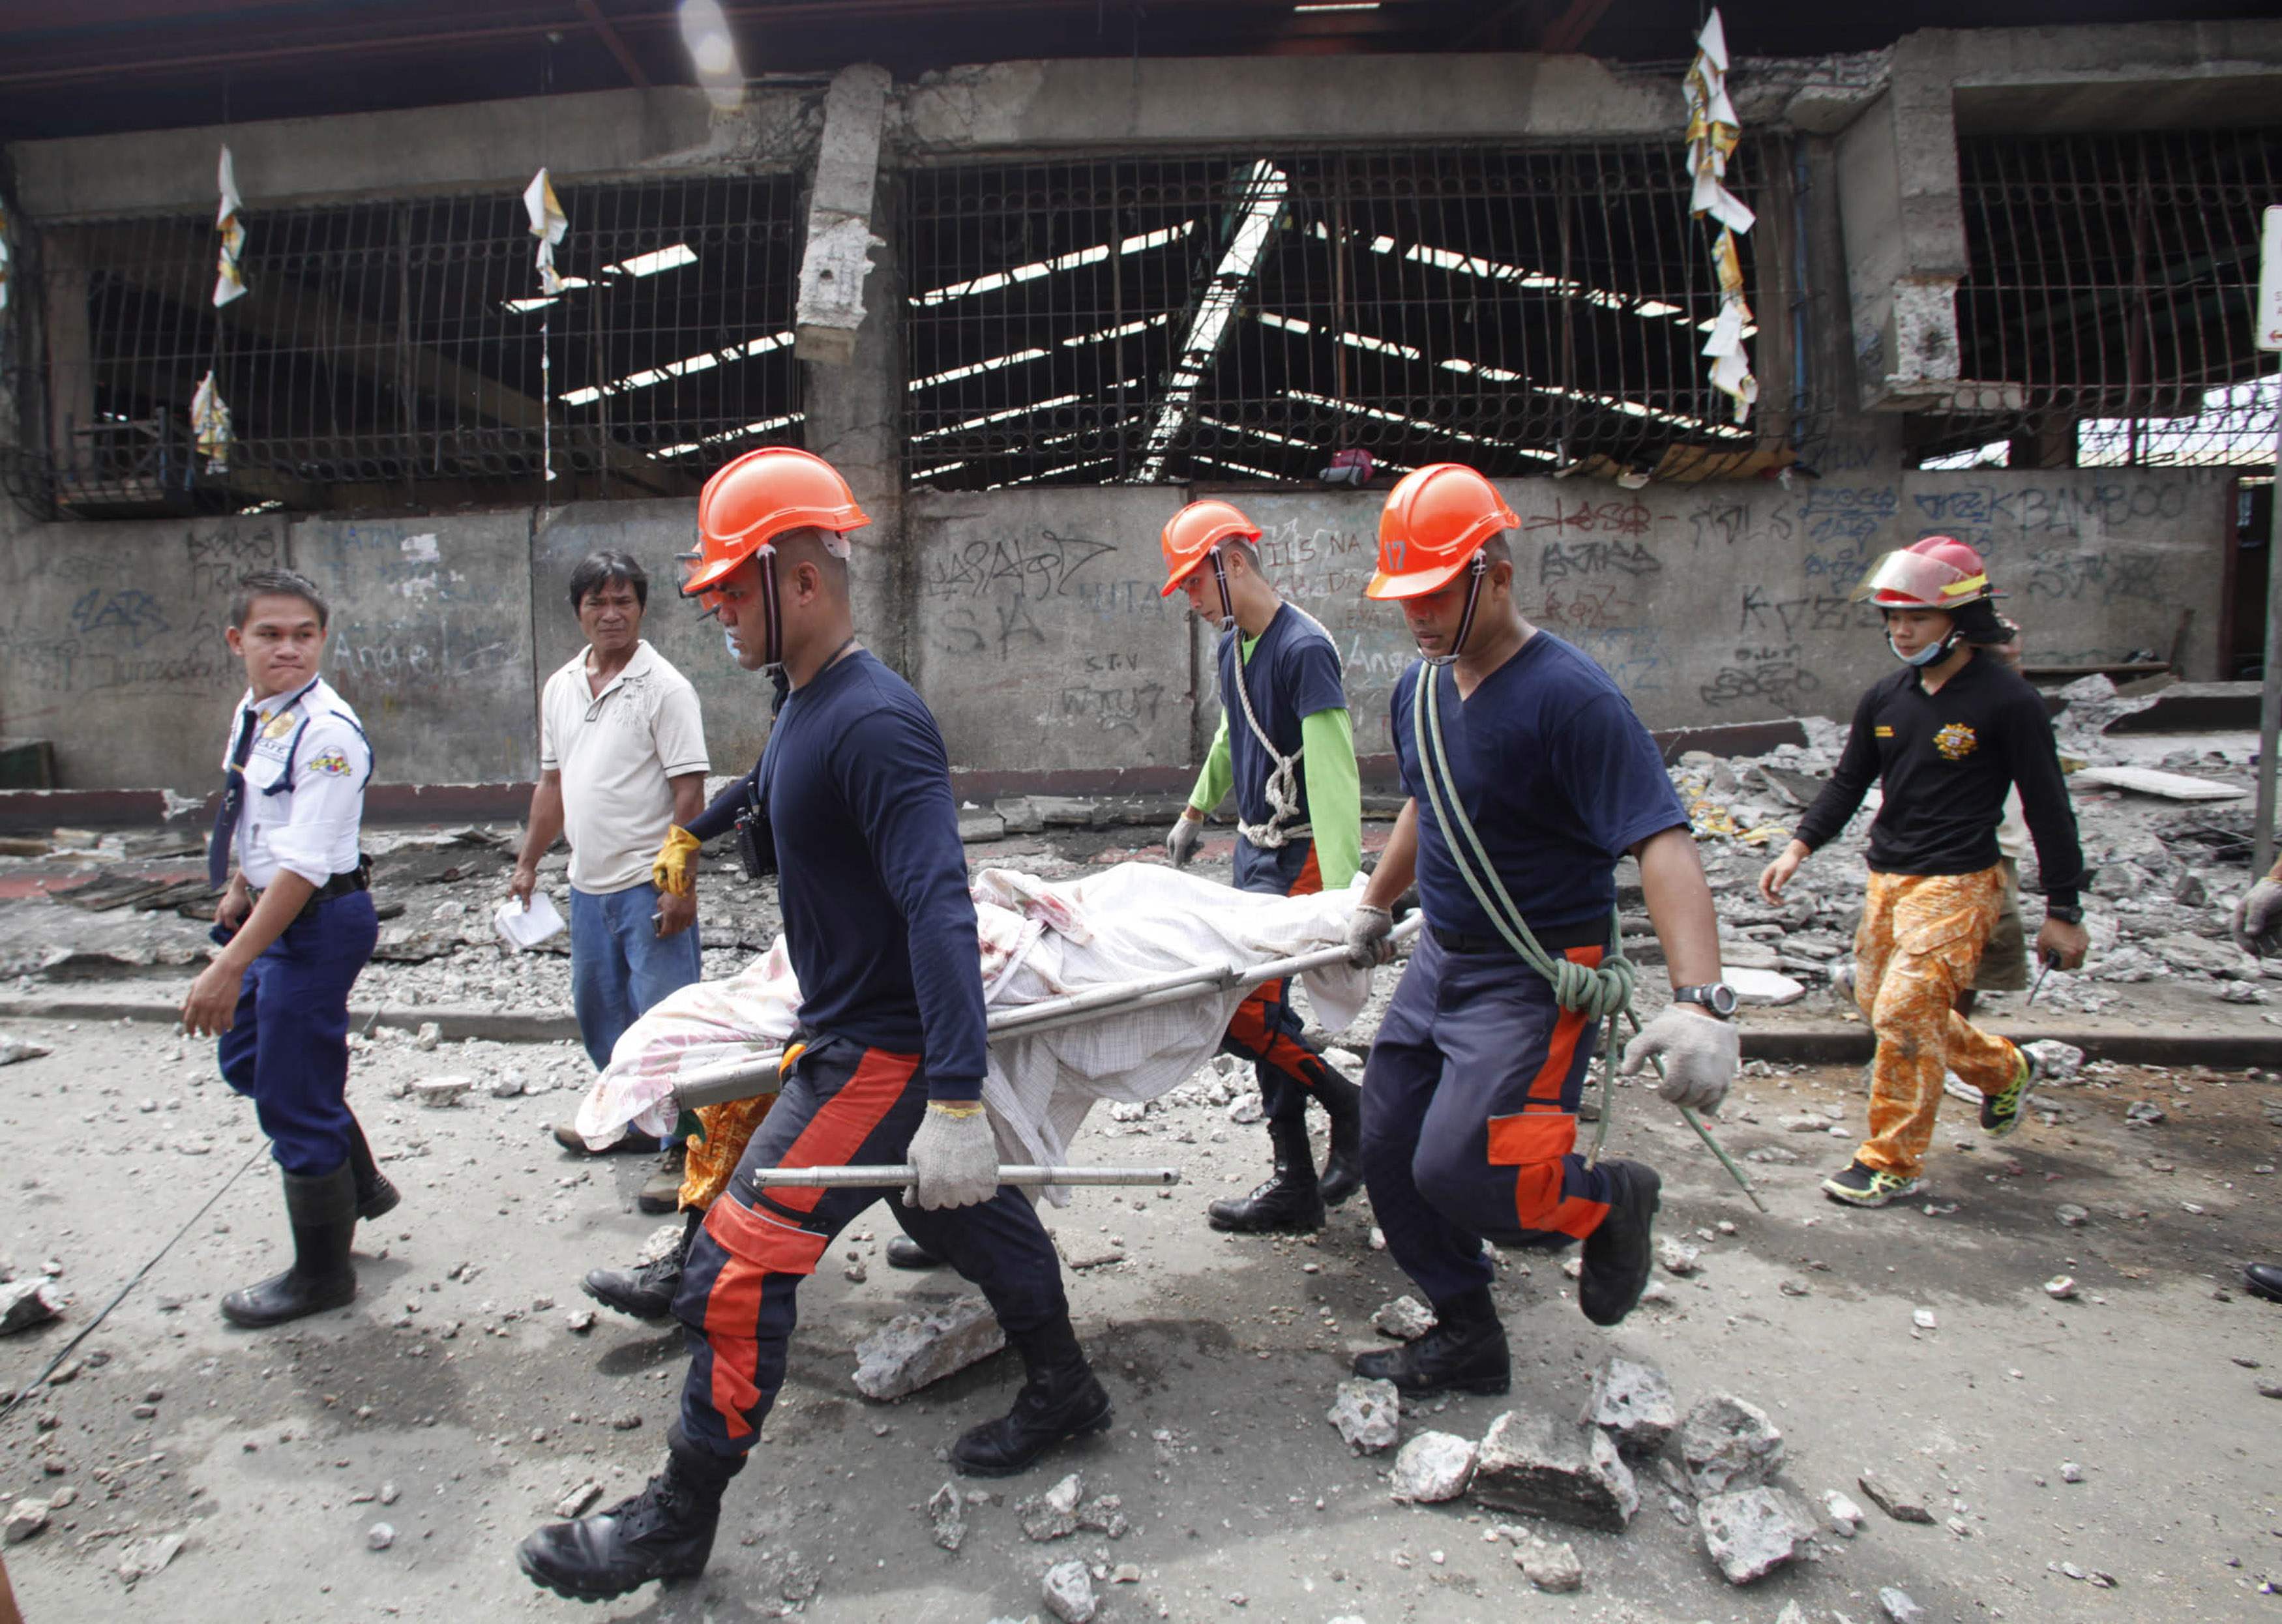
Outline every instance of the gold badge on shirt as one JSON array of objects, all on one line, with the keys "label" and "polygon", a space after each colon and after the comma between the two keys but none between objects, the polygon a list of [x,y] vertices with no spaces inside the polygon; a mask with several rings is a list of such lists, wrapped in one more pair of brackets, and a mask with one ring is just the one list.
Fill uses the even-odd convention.
[{"label": "gold badge on shirt", "polygon": [[262,734],[263,738],[273,739],[283,737],[291,731],[295,719],[294,713],[289,710],[280,713],[269,721]]},{"label": "gold badge on shirt", "polygon": [[1977,737],[1973,728],[1962,723],[1951,723],[1940,729],[1934,736],[1934,746],[1944,758],[1953,761],[1961,760],[1977,748]]}]

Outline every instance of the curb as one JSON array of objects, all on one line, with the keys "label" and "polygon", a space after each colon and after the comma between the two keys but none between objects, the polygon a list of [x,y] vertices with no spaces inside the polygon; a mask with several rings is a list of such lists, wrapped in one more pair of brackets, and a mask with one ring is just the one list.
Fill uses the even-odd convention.
[{"label": "curb", "polygon": [[[2100,1031],[2044,1023],[2008,1024],[1999,1033],[2019,1043],[2053,1039],[2083,1049],[2088,1060],[2174,1067],[2200,1065],[2220,1069],[2256,1068],[2282,1069],[2282,1028],[2265,1033]],[[512,1043],[545,1043],[578,1038],[575,1015],[499,1012],[442,1006],[361,1006],[350,1010],[353,1029],[366,1032],[379,1025],[411,1031],[434,1022],[446,1042],[471,1037]],[[1740,1033],[1742,1058],[1792,1063],[1859,1064],[1870,1061],[1875,1043],[1868,1029],[1857,1023],[1745,1026]],[[174,1002],[80,997],[0,997],[0,1020],[130,1021],[172,1024],[180,1006]]]}]

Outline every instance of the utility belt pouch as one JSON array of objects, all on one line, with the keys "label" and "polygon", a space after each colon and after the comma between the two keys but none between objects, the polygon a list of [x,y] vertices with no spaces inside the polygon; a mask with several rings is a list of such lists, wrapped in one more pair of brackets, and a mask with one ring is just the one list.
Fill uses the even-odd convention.
[{"label": "utility belt pouch", "polygon": [[777,864],[772,828],[765,804],[749,799],[737,814],[734,828],[738,856],[747,878],[757,881],[777,874]]}]

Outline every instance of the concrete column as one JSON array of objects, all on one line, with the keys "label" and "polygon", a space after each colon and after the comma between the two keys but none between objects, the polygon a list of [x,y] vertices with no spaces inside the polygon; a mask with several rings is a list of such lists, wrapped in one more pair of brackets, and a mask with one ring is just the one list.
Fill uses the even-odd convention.
[{"label": "concrete column", "polygon": [[864,316],[870,252],[884,245],[873,229],[881,140],[891,80],[886,70],[866,63],[844,69],[835,75],[826,99],[824,126],[815,169],[796,318],[796,353],[803,361],[844,365],[852,360]]}]

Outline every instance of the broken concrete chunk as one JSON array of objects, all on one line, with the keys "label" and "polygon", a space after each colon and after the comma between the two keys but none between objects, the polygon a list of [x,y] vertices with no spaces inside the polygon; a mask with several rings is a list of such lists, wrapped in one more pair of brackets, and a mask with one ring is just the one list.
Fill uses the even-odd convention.
[{"label": "broken concrete chunk", "polygon": [[1344,1440],[1358,1453],[1379,1451],[1393,1446],[1399,1440],[1400,1401],[1398,1388],[1390,1381],[1351,1378],[1339,1384],[1333,1406],[1326,1412],[1326,1419],[1337,1427]]},{"label": "broken concrete chunk", "polygon": [[1481,1444],[1471,1493],[1478,1504],[1609,1531],[1622,1531],[1639,1507],[1637,1486],[1607,1434],[1595,1426],[1540,1412],[1510,1410],[1496,1418]]},{"label": "broken concrete chunk", "polygon": [[1804,1555],[1815,1529],[1812,1520],[1789,1495],[1773,1488],[1758,1487],[1710,1496],[1698,1504],[1697,1519],[1706,1549],[1730,1584],[1750,1584]]},{"label": "broken concrete chunk", "polygon": [[1383,1304],[1372,1316],[1372,1325],[1382,1334],[1406,1341],[1416,1340],[1434,1328],[1439,1322],[1432,1310],[1406,1294]]},{"label": "broken concrete chunk", "polygon": [[1477,1449],[1472,1441],[1448,1433],[1430,1430],[1413,1438],[1399,1451],[1390,1481],[1390,1492],[1400,1502],[1432,1503],[1451,1500],[1464,1493],[1476,1471]]},{"label": "broken concrete chunk", "polygon": [[1002,837],[1006,831],[1004,819],[995,811],[961,812],[959,820],[959,837],[963,843],[976,843],[995,841]]},{"label": "broken concrete chunk", "polygon": [[2058,1084],[2072,1082],[2077,1077],[2085,1061],[2085,1053],[2080,1047],[2053,1039],[2043,1039],[2023,1045],[2023,1050],[2035,1062],[2040,1080]]},{"label": "broken concrete chunk", "polygon": [[1702,1401],[1692,1409],[1680,1429],[1680,1454],[1693,1489],[1698,1498],[1765,1485],[1780,1467],[1785,1452],[1781,1434],[1763,1410],[1730,1395],[1719,1395]]},{"label": "broken concrete chunk", "polygon": [[1030,798],[1015,797],[996,801],[993,809],[1003,821],[1004,830],[1007,835],[1041,833],[1044,827],[1044,819]]},{"label": "broken concrete chunk", "polygon": [[1851,1538],[1867,1518],[1863,1509],[1850,1496],[1839,1490],[1832,1489],[1824,1496],[1825,1510],[1833,1527],[1843,1536]]},{"label": "broken concrete chunk", "polygon": [[927,1511],[932,1523],[935,1542],[946,1550],[957,1552],[966,1533],[963,1497],[956,1483],[946,1481],[928,1502]]},{"label": "broken concrete chunk", "polygon": [[1935,1520],[1921,1495],[1872,1471],[1866,1470],[1858,1475],[1858,1484],[1867,1496],[1891,1519],[1905,1522],[1930,1524]]},{"label": "broken concrete chunk", "polygon": [[58,1317],[62,1306],[56,1298],[50,1283],[43,1278],[0,1285],[0,1335],[15,1333]]},{"label": "broken concrete chunk", "polygon": [[440,1023],[427,1021],[418,1027],[414,1041],[415,1048],[422,1052],[432,1052],[439,1046],[442,1037]]},{"label": "broken concrete chunk", "polygon": [[1015,1508],[1026,1535],[1033,1541],[1045,1542],[1065,1537],[1075,1532],[1079,1527],[1079,1509],[1084,1497],[1081,1474],[1069,1473],[1044,1493],[1020,1500]]},{"label": "broken concrete chunk", "polygon": [[1609,1433],[1623,1456],[1652,1457],[1664,1446],[1679,1423],[1676,1401],[1665,1376],[1657,1368],[1618,1357],[1611,1357],[1597,1369],[1582,1420]]},{"label": "broken concrete chunk", "polygon": [[1923,1608],[1905,1592],[1894,1587],[1883,1587],[1877,1592],[1881,1606],[1892,1624],[1920,1624],[1926,1615]]},{"label": "broken concrete chunk", "polygon": [[36,1498],[26,1497],[18,1500],[10,1510],[4,1524],[0,1524],[0,1537],[8,1544],[20,1543],[34,1537],[44,1530],[48,1525],[50,1508],[48,1503]]},{"label": "broken concrete chunk", "polygon": [[186,1535],[172,1533],[135,1542],[121,1550],[116,1569],[123,1584],[131,1587],[140,1580],[160,1572],[170,1563],[186,1542]]},{"label": "broken concrete chunk", "polygon": [[858,1364],[854,1378],[856,1387],[867,1397],[883,1402],[903,1396],[989,1356],[1005,1345],[1004,1333],[986,1302],[977,1294],[920,1313],[900,1315],[857,1346]]},{"label": "broken concrete chunk", "polygon": [[413,1084],[413,1095],[417,1103],[431,1109],[453,1107],[474,1087],[474,1080],[471,1076],[454,1075],[422,1078]]},{"label": "broken concrete chunk", "polygon": [[1533,1538],[1521,1544],[1515,1556],[1525,1576],[1538,1589],[1550,1593],[1568,1593],[1581,1589],[1584,1576],[1581,1562],[1572,1546],[1566,1542],[1552,1542]]},{"label": "broken concrete chunk", "polygon": [[1057,1564],[1047,1571],[1042,1581],[1043,1598],[1047,1608],[1064,1624],[1087,1624],[1097,1616],[1098,1605],[1089,1570],[1083,1562],[1073,1560]]},{"label": "broken concrete chunk", "polygon": [[598,1480],[587,1480],[568,1492],[558,1503],[555,1509],[558,1516],[565,1519],[579,1519],[601,1496],[602,1487]]},{"label": "broken concrete chunk", "polygon": [[0,1034],[0,1067],[45,1056],[52,1052],[48,1046],[7,1034]]},{"label": "broken concrete chunk", "polygon": [[1657,1245],[1657,1261],[1666,1271],[1676,1277],[1688,1277],[1698,1271],[1700,1265],[1700,1249],[1669,1237],[1659,1238]]}]

